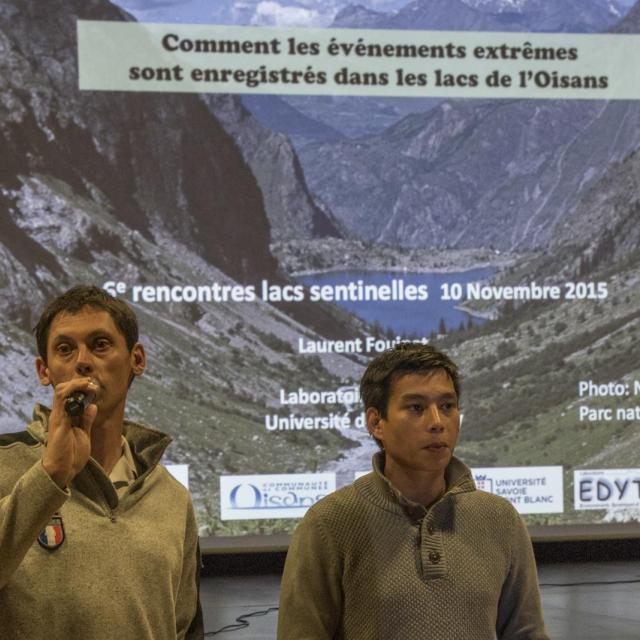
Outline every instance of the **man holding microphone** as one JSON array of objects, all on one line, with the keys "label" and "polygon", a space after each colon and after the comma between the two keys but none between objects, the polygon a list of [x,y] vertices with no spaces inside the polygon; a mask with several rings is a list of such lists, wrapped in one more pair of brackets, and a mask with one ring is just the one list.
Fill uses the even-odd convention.
[{"label": "man holding microphone", "polygon": [[0,435],[0,629],[5,640],[88,638],[92,640],[133,639],[163,640],[204,637],[198,595],[198,535],[189,493],[158,462],[171,439],[165,434],[123,419],[130,383],[145,370],[145,351],[139,341],[136,314],[123,302],[94,286],[77,286],[49,303],[35,329],[39,355],[35,362],[40,383],[54,388],[51,409],[36,404],[31,424],[22,432]]}]

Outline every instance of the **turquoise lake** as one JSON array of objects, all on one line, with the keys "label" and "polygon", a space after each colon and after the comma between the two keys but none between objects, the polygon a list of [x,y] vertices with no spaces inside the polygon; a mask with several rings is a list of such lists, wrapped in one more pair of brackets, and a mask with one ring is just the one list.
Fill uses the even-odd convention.
[{"label": "turquoise lake", "polygon": [[[355,270],[326,272],[297,277],[297,280],[309,287],[313,285],[345,285],[351,282],[362,281],[364,285],[373,284],[378,286],[385,285],[391,286],[393,280],[402,280],[405,286],[412,285],[427,285],[429,296],[425,301],[396,300],[390,301],[337,301],[336,304],[369,323],[377,323],[384,328],[392,331],[401,337],[407,338],[428,336],[432,331],[437,332],[442,320],[447,330],[458,329],[462,322],[466,326],[471,316],[466,312],[455,307],[462,302],[442,299],[442,284],[461,283],[463,290],[466,283],[485,280],[495,272],[494,267],[484,267],[461,272],[433,273],[386,271],[361,271]],[[474,316],[471,321],[475,324],[481,324],[484,320]]]}]

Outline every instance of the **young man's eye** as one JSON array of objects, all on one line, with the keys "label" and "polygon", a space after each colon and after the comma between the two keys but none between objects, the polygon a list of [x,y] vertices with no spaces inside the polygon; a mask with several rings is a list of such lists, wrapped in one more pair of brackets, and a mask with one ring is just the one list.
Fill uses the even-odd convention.
[{"label": "young man's eye", "polygon": [[423,409],[422,405],[416,404],[411,404],[413,405],[409,405],[408,409],[412,412],[416,413],[420,413],[424,410]]},{"label": "young man's eye", "polygon": [[55,350],[57,354],[62,355],[66,355],[70,353],[71,353],[72,349],[70,345],[66,343],[61,343],[56,346]]},{"label": "young man's eye", "polygon": [[110,345],[110,342],[106,339],[99,339],[95,341],[94,345],[94,349],[97,350],[103,350],[107,349]]}]

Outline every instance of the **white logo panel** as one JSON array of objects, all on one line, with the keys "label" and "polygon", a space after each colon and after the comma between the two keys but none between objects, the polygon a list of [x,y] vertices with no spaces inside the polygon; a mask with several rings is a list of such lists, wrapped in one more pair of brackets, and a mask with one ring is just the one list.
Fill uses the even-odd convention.
[{"label": "white logo panel", "polygon": [[334,473],[321,473],[319,474],[288,474],[220,476],[220,507],[222,520],[266,519],[282,518],[302,518],[309,507],[336,489],[336,478]]},{"label": "white logo panel", "polygon": [[563,496],[563,468],[559,466],[542,466],[538,467],[508,467],[474,468],[472,472],[478,489],[492,493],[508,499],[521,514],[552,513],[559,513],[564,511]]},{"label": "white logo panel", "polygon": [[574,508],[578,510],[640,507],[640,469],[612,469],[574,470]]}]

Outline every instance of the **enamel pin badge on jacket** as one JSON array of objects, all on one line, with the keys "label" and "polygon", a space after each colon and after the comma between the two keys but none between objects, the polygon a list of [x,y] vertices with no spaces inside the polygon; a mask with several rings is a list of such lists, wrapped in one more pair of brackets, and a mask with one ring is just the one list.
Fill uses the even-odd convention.
[{"label": "enamel pin badge on jacket", "polygon": [[62,545],[65,539],[64,527],[62,518],[59,513],[55,513],[38,538],[38,542],[40,546],[49,551],[54,551]]}]

